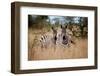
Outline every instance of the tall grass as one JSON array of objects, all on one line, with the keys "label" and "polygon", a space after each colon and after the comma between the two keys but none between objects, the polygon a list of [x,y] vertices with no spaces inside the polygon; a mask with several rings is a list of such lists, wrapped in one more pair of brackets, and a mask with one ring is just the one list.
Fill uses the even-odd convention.
[{"label": "tall grass", "polygon": [[59,45],[55,45],[55,46],[51,44],[50,45],[49,43],[47,48],[41,48],[41,44],[39,43],[39,39],[41,36],[42,35],[47,33],[48,34],[52,34],[51,30],[46,30],[45,28],[43,29],[37,29],[39,30],[35,29],[33,30],[31,27],[28,31],[28,60],[44,60],[59,59],[74,59],[79,58],[77,59],[82,58],[87,58],[88,56],[88,42],[87,38],[81,39],[83,38],[76,38],[75,40],[75,44],[71,44],[70,47]]}]

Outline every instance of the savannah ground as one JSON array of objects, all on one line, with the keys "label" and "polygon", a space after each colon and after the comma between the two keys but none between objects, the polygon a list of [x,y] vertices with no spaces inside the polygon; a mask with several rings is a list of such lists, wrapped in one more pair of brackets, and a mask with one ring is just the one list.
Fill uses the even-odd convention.
[{"label": "savannah ground", "polygon": [[71,44],[70,47],[58,45],[54,46],[51,44],[51,46],[47,48],[41,48],[41,47],[38,43],[38,38],[39,38],[41,34],[44,34],[42,33],[46,31],[48,34],[51,34],[51,31],[45,30],[46,29],[40,30],[42,29],[38,30],[40,29],[36,30],[38,29],[28,29],[28,60],[45,60],[60,59],[72,59],[87,58],[88,56],[88,42],[87,38],[76,38],[75,40],[75,44]]}]

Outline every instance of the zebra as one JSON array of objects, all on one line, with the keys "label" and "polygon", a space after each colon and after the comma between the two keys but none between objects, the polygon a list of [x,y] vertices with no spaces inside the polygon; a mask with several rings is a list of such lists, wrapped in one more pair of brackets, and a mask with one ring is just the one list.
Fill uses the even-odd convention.
[{"label": "zebra", "polygon": [[42,47],[47,48],[50,44],[54,46],[59,45],[65,46],[69,46],[71,43],[74,44],[76,43],[72,40],[72,38],[71,37],[66,30],[67,28],[67,26],[62,26],[62,24],[60,29],[62,30],[60,32],[56,31],[58,30],[53,27],[51,27],[52,31],[52,35],[45,34],[41,36],[39,40],[40,40],[41,46]]},{"label": "zebra", "polygon": [[62,40],[61,38],[62,41],[62,44],[66,45],[70,45],[70,43],[75,44],[75,43],[72,38],[70,34],[71,31],[68,29],[67,28],[67,24],[66,26],[62,26],[61,24],[61,30],[62,28],[61,35]]},{"label": "zebra", "polygon": [[43,49],[43,47],[47,48],[48,41],[47,38],[48,40],[47,35],[42,35],[40,39],[41,46]]}]

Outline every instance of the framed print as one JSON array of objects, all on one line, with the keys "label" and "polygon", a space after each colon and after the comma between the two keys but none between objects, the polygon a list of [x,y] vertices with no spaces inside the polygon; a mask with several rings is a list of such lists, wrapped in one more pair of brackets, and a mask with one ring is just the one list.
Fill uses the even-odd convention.
[{"label": "framed print", "polygon": [[97,22],[97,7],[91,6],[84,6],[70,5],[52,4],[36,3],[18,2],[14,2],[12,3],[11,4],[11,72],[16,74],[29,73],[51,72],[60,71],[65,71],[80,70],[93,69],[97,69]]}]

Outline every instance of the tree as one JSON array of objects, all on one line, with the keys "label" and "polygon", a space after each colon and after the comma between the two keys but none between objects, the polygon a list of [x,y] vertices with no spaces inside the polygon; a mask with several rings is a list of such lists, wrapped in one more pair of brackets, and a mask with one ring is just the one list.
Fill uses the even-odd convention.
[{"label": "tree", "polygon": [[28,15],[28,23],[29,27],[31,27],[34,21],[34,18],[33,20],[32,15]]},{"label": "tree", "polygon": [[76,17],[71,16],[73,17],[69,16],[66,16],[68,17],[65,17],[66,23],[69,23],[67,24],[72,25],[74,22],[75,24],[74,19]]},{"label": "tree", "polygon": [[81,31],[81,36],[83,37],[87,36],[87,32],[88,26],[87,28],[88,22],[88,21],[87,17],[80,17],[79,19],[79,23]]},{"label": "tree", "polygon": [[53,19],[54,21],[56,26],[59,26],[60,25],[60,21],[59,18],[55,18]]},{"label": "tree", "polygon": [[29,24],[28,22],[30,28],[31,25],[31,27],[38,28],[42,28],[46,26],[47,22],[46,20],[48,19],[48,16],[40,16],[42,15],[36,16],[30,15],[28,16],[29,20]]}]

